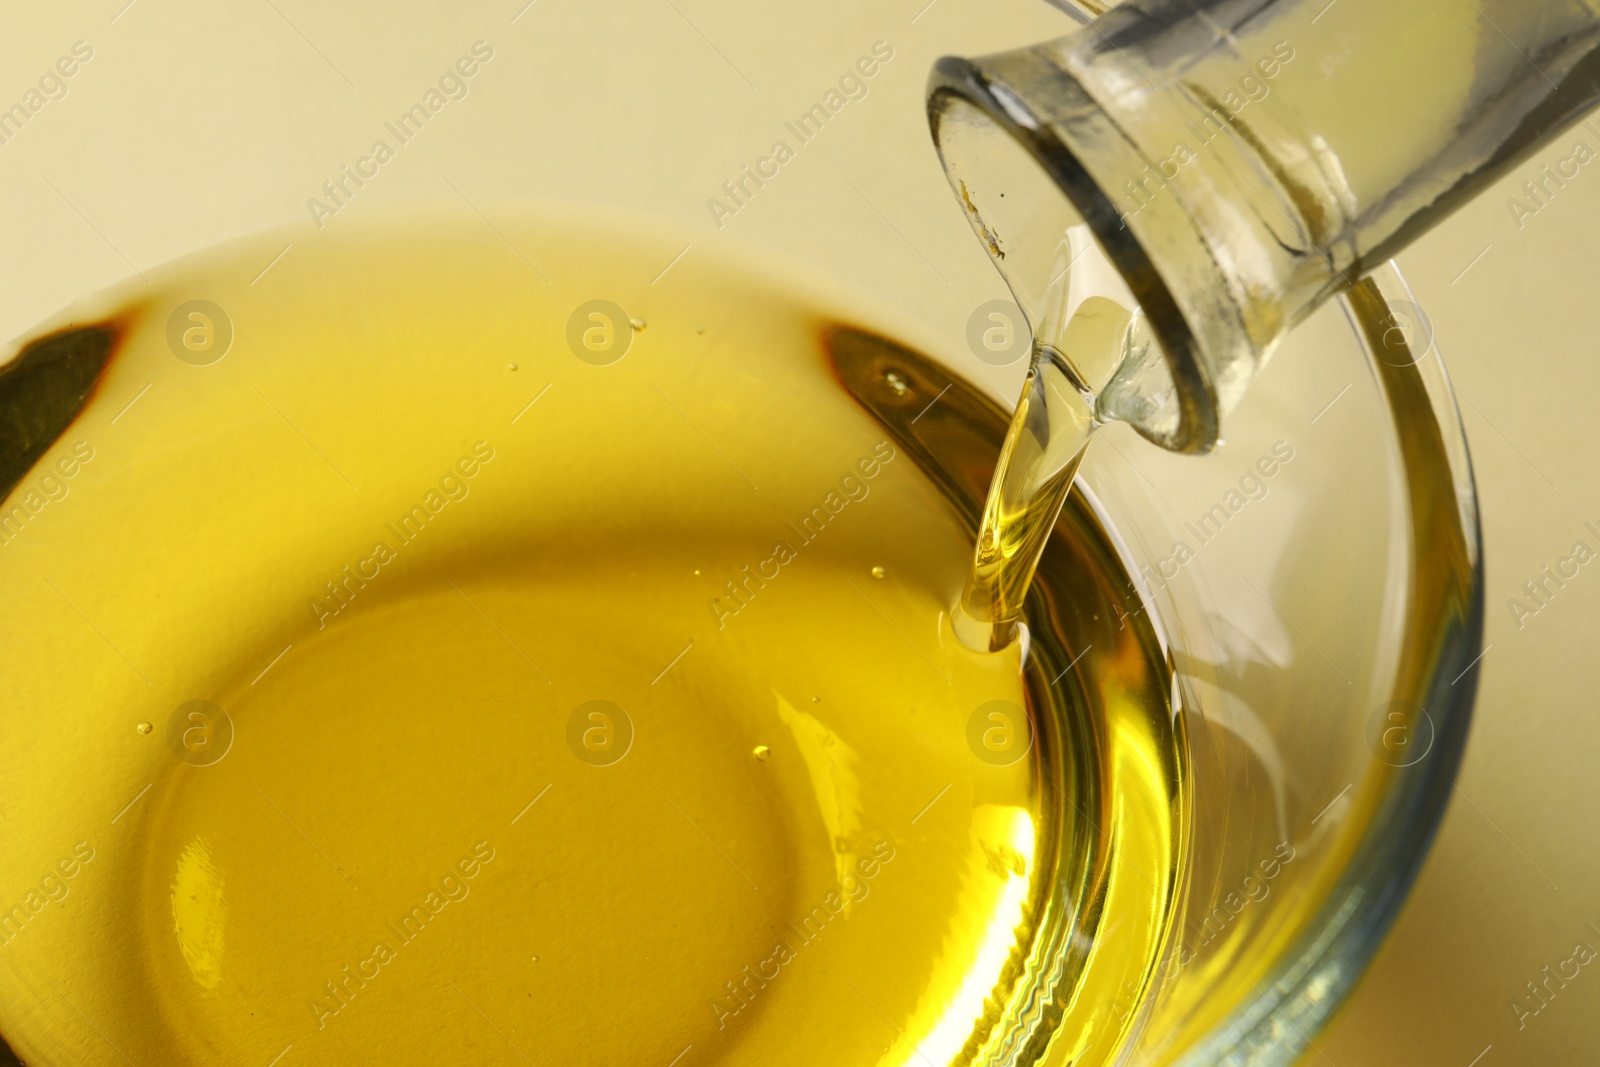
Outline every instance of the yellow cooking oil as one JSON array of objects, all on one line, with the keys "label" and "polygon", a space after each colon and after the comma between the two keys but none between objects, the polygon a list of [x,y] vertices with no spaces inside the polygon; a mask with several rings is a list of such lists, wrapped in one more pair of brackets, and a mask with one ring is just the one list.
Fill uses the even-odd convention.
[{"label": "yellow cooking oil", "polygon": [[1183,738],[1175,733],[1168,655],[1092,502],[1069,498],[1026,595],[1028,639],[985,654],[955,640],[950,617],[966,579],[1008,413],[844,297],[767,267],[634,230],[506,215],[490,230],[478,219],[408,218],[249,241],[150,273],[149,282],[84,301],[17,343],[0,378],[0,607],[5,734],[0,750],[0,1034],[28,1065],[637,1064],[1108,1064],[1135,1031],[1172,940],[1188,831]]}]

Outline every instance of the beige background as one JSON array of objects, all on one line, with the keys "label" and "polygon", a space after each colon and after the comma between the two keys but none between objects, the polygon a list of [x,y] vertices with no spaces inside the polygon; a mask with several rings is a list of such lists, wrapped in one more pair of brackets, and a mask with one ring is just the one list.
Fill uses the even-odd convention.
[{"label": "beige background", "polygon": [[[921,108],[925,72],[938,54],[995,51],[1065,31],[1067,20],[1037,0],[852,0],[751,4],[717,0],[642,0],[596,5],[567,0],[327,5],[305,0],[96,2],[8,7],[0,40],[0,107],[10,106],[78,39],[96,55],[0,154],[0,336],[15,336],[80,295],[221,239],[284,225],[286,245],[317,239],[305,203],[480,38],[496,49],[461,101],[452,102],[351,201],[352,215],[422,200],[489,217],[511,199],[582,201],[679,226],[690,248],[741,244],[802,261],[871,298],[914,311],[926,325],[926,340],[966,374],[1014,391],[1017,371],[989,371],[964,351],[962,332],[973,306],[1004,291],[953,205],[929,143]],[[1539,613],[1518,628],[1505,601],[1581,538],[1600,548],[1584,522],[1600,523],[1600,433],[1592,413],[1600,382],[1596,246],[1600,239],[1600,164],[1589,164],[1544,210],[1516,225],[1506,201],[1531,171],[1600,136],[1574,131],[1401,258],[1459,387],[1481,495],[1488,566],[1489,625],[1477,722],[1457,795],[1414,895],[1372,972],[1307,1061],[1338,1066],[1593,1063],[1600,1040],[1600,969],[1588,967],[1520,1030],[1508,1003],[1543,966],[1568,958],[1578,940],[1600,946],[1599,864],[1600,740],[1592,694],[1600,688],[1600,566],[1587,567]],[[895,49],[864,100],[852,103],[719,231],[704,202],[769,145],[879,39]]]}]

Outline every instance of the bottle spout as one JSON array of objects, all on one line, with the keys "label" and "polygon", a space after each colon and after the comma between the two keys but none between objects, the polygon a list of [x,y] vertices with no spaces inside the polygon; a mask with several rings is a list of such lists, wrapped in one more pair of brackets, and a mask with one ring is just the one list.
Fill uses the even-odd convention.
[{"label": "bottle spout", "polygon": [[[1177,451],[1206,451],[1219,435],[1211,380],[1173,298],[1144,251],[1084,173],[1071,152],[1030,116],[1024,105],[967,60],[943,59],[935,69],[929,105],[933,135],[947,176],[971,227],[1010,289],[1037,342],[1062,353],[1085,392],[1095,397],[1096,417],[1125,421],[1156,444]],[[1067,333],[1096,318],[1109,323],[1123,332],[1122,344],[1071,344]],[[1103,302],[1108,314],[1091,317],[1075,314],[1088,299]]]}]

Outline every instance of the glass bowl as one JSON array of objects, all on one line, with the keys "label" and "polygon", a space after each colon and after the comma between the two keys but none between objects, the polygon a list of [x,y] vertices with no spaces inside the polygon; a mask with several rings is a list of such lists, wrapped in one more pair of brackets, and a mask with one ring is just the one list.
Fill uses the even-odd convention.
[{"label": "glass bowl", "polygon": [[[1481,571],[1469,464],[1439,356],[1397,273],[1388,268],[1296,331],[1237,414],[1224,445],[1203,458],[1165,453],[1116,425],[1095,440],[1075,488],[1135,578],[1115,607],[1119,623],[1156,634],[1172,675],[1173,730],[1188,751],[1177,915],[1147,987],[1073,1018],[1079,1030],[1044,1040],[1047,1016],[1018,1015],[1018,1047],[1042,1049],[1037,1062],[1286,1063],[1299,1053],[1355,981],[1401,903],[1437,824],[1465,742],[1482,624]],[[273,348],[294,343],[250,311],[251,281],[220,276],[204,298],[175,287],[161,274],[153,298],[138,286],[85,302],[56,325],[91,322],[113,308],[139,359],[112,359],[94,331],[26,356],[1,379],[0,406],[31,446],[12,455],[8,560],[8,620],[66,656],[97,654],[108,673],[77,671],[47,655],[12,661],[4,674],[18,706],[60,708],[61,719],[12,722],[7,805],[51,842],[83,835],[131,879],[142,865],[144,811],[192,808],[184,784],[228,755],[235,731],[274,719],[255,708],[254,653],[313,640],[304,611],[273,608],[289,576],[325,565],[326,546],[372,528],[413,488],[367,466],[364,495],[265,393],[294,389]],[[426,316],[364,317],[358,257],[335,246],[303,294],[364,353],[339,380],[365,389],[372,409],[359,420],[340,419],[347,394],[300,395],[297,415],[345,455],[386,420],[427,402],[400,373],[385,383],[360,370],[392,349],[397,372],[450,338],[425,333]],[[515,274],[501,307],[530,309],[609,284],[618,304],[646,311],[659,299],[638,264],[666,261],[680,236],[637,237],[631,259],[585,264],[550,297],[532,272]],[[13,1022],[45,1012],[69,1020],[112,992],[81,974],[59,988],[35,949],[10,951],[3,1015]],[[450,239],[399,296],[410,309],[485,258],[542,257],[550,230],[507,223],[509,251],[495,235]],[[769,389],[718,438],[741,455],[759,453],[774,476],[806,419],[791,386]],[[132,798],[103,832],[74,829],[75,808],[35,768],[67,764]],[[791,314],[768,294],[804,290],[796,272],[710,256],[684,271],[751,278],[730,314]],[[396,459],[447,440],[501,392],[466,372],[464,408],[440,391],[432,409],[449,415],[391,443]],[[854,327],[895,338],[920,332],[904,312],[837,294],[817,302]],[[1113,958],[1140,930],[1119,930],[1116,916],[1079,906],[1072,951]],[[680,401],[698,411],[733,412],[741,396],[707,365],[681,367]],[[258,548],[240,575],[185,573],[189,539],[213,552],[218,537]],[[927,361],[901,404],[930,409],[956,379],[949,356]],[[1166,788],[1166,771],[1132,762],[1111,737],[1090,761],[1105,774]],[[1111,803],[1080,828],[1116,856],[1131,813]],[[563,352],[569,339],[536,331],[516,359],[559,359],[569,374],[592,372]],[[792,322],[794,353],[764,356],[775,382],[825,334]],[[331,770],[371,746],[330,718]],[[231,692],[238,725],[211,705],[165,707],[187,691]],[[227,723],[214,760],[183,752],[190,730],[211,733]],[[194,356],[171,322],[222,332],[196,341],[233,359]],[[210,625],[199,627],[162,588],[196,589]],[[603,479],[563,488],[564,507],[607,498]],[[243,450],[256,464],[249,483],[230,482],[219,462]],[[259,417],[236,421],[218,403],[260,393]],[[935,567],[953,604],[962,578],[959,553]],[[474,540],[459,543],[432,541],[471,575]],[[981,418],[997,451],[1006,409],[996,401]],[[489,554],[508,552],[510,529],[474,533]],[[111,1050],[87,1033],[64,1046],[89,1059]],[[77,452],[77,438],[125,453],[114,463]],[[940,425],[939,416],[903,427],[905,447]],[[79,915],[121,907],[112,899],[84,897]],[[144,738],[104,732],[133,715]],[[11,933],[45,946],[24,913]],[[45,937],[72,937],[72,921],[54,917]],[[707,477],[731,480],[719,447]],[[353,304],[326,303],[339,284],[358,296]],[[1129,878],[1126,854],[1098,876]],[[224,768],[262,757],[260,739]],[[961,473],[976,491],[988,474],[976,466]],[[310,450],[271,446],[293,431]],[[272,516],[298,516],[294,525],[272,535]],[[173,497],[191,478],[213,489]],[[379,287],[373,307],[390,306],[397,295]],[[606,281],[619,261],[633,282]],[[135,408],[156,381],[162,394]]]}]

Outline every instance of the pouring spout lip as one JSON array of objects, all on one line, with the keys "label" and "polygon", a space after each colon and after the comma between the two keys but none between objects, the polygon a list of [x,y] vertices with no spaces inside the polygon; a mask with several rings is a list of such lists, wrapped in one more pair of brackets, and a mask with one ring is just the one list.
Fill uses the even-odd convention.
[{"label": "pouring spout lip", "polygon": [[1051,109],[1069,121],[1053,120],[1034,107],[1031,94],[1019,91],[997,68],[1030,67],[1030,48],[975,60],[952,56],[940,57],[930,71],[926,94],[928,119],[935,146],[950,177],[943,139],[945,113],[954,101],[963,101],[979,110],[1027,151],[1082,217],[1141,305],[1163,350],[1176,390],[1179,412],[1176,429],[1167,435],[1134,423],[1134,428],[1151,442],[1171,451],[1201,455],[1214,449],[1220,436],[1220,398],[1200,352],[1201,342],[1141,240],[1062,135],[1073,116],[1084,116],[1105,129],[1111,122],[1086,91],[1069,74],[1052,65],[1039,70],[1042,79],[1030,82],[1049,85]]}]

